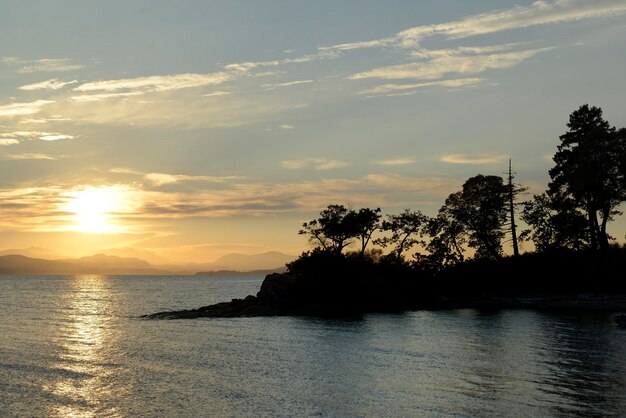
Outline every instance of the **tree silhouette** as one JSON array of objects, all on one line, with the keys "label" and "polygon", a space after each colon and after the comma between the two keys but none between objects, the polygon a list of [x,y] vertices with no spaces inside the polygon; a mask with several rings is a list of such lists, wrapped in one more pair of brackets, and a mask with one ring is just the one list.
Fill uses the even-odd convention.
[{"label": "tree silhouette", "polygon": [[355,237],[359,239],[361,245],[360,256],[363,257],[373,234],[379,227],[379,223],[381,216],[381,209],[379,208],[373,209],[367,208],[363,208],[356,211],[351,211],[348,215],[348,221],[352,224],[349,228],[354,232]]},{"label": "tree silhouette", "polygon": [[588,237],[586,216],[580,210],[572,199],[559,198],[554,200],[545,193],[538,195],[534,195],[532,200],[523,203],[521,219],[532,228],[525,230],[520,234],[520,239],[533,241],[537,252],[545,252],[560,248],[579,250],[588,246]]},{"label": "tree silhouette", "polygon": [[569,130],[560,137],[561,142],[554,157],[555,166],[549,171],[551,179],[548,192],[554,202],[560,199],[573,199],[586,215],[590,247],[594,249],[607,249],[609,244],[609,237],[606,230],[607,224],[616,213],[617,206],[626,200],[626,189],[624,167],[626,148],[624,144],[626,137],[621,130],[617,132],[602,117],[602,109],[585,104],[571,114],[567,126]]},{"label": "tree silhouette", "polygon": [[427,255],[418,257],[418,260],[426,264],[435,270],[439,270],[447,266],[459,263],[465,261],[464,252],[467,241],[467,235],[463,226],[451,216],[448,206],[444,205],[439,211],[437,216],[428,220],[426,227],[426,232],[430,239],[426,247]]},{"label": "tree silhouette", "polygon": [[361,258],[363,257],[373,234],[379,228],[380,214],[380,208],[373,209],[367,208],[362,208],[357,211],[349,209],[342,205],[332,204],[320,212],[320,217],[311,221],[303,223],[302,228],[299,232],[300,235],[309,235],[309,241],[322,250],[338,254],[345,248],[351,244],[353,239],[358,238],[361,246],[360,251]]},{"label": "tree silhouette", "polygon": [[509,159],[508,179],[507,188],[508,193],[509,213],[509,220],[513,250],[513,254],[515,257],[519,256],[519,252],[517,231],[517,227],[515,221],[515,209],[516,203],[515,201],[517,196],[527,190],[527,188],[516,184],[513,181],[514,177],[511,164],[511,159]]},{"label": "tree silhouette", "polygon": [[381,232],[390,232],[391,235],[377,239],[376,243],[382,247],[393,246],[391,254],[395,259],[399,261],[403,260],[403,253],[417,244],[426,244],[422,238],[424,234],[424,230],[428,217],[419,211],[414,211],[407,209],[396,215],[388,215],[386,220],[382,222]]},{"label": "tree silhouette", "polygon": [[309,241],[327,251],[340,254],[344,248],[350,244],[352,239],[355,235],[353,219],[353,212],[342,205],[330,205],[320,212],[320,217],[309,222],[303,223],[302,228],[298,233],[301,235],[309,235]]},{"label": "tree silhouette", "polygon": [[468,246],[476,249],[475,258],[491,258],[500,259],[502,255],[502,239],[505,235],[504,228],[507,218],[507,201],[508,191],[501,177],[489,175],[478,175],[468,179],[463,185],[462,190],[452,194],[446,199],[444,212],[449,218],[447,222],[460,226],[468,237]]}]

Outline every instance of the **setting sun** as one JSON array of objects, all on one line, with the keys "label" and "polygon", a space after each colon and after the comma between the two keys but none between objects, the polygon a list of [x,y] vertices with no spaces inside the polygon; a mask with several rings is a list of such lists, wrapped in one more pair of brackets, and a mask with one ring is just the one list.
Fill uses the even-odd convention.
[{"label": "setting sun", "polygon": [[128,203],[124,201],[123,191],[115,187],[99,187],[95,188],[89,188],[73,193],[71,198],[65,210],[74,214],[71,218],[73,223],[72,229],[82,232],[91,233],[113,233],[121,231],[121,226],[116,222],[116,218],[119,213],[124,210]]}]

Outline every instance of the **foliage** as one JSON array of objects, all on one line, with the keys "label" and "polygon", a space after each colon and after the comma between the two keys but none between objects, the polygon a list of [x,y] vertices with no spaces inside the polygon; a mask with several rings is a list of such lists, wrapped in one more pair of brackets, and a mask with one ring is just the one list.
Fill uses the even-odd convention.
[{"label": "foliage", "polygon": [[444,205],[440,210],[436,217],[429,219],[426,229],[426,234],[431,238],[426,247],[428,255],[417,255],[416,261],[425,265],[434,270],[439,270],[445,267],[464,261],[464,251],[467,241],[465,231],[463,226],[450,215],[448,207]]},{"label": "foliage", "polygon": [[549,172],[551,179],[548,192],[553,201],[564,200],[572,200],[586,214],[589,243],[592,249],[608,248],[609,238],[606,229],[607,224],[617,212],[616,207],[626,200],[626,188],[624,168],[624,160],[626,156],[626,135],[612,127],[602,117],[602,109],[585,104],[571,114],[567,126],[569,130],[560,137],[561,142],[554,157],[555,165]]},{"label": "foliage", "polygon": [[380,208],[375,209],[363,208],[357,211],[351,210],[342,205],[329,205],[326,209],[322,210],[319,218],[303,223],[302,228],[298,234],[309,236],[309,241],[318,247],[326,251],[333,253],[340,254],[345,248],[351,244],[353,239],[358,239],[361,245],[360,255],[363,256],[370,241],[373,233],[379,227],[380,213]]},{"label": "foliage", "polygon": [[553,200],[550,196],[544,193],[539,195],[534,195],[532,200],[523,203],[522,220],[532,228],[522,231],[520,239],[533,241],[537,251],[544,252],[560,249],[568,249],[579,250],[588,247],[587,221],[584,214],[578,209],[573,201],[562,198]]},{"label": "foliage", "polygon": [[422,238],[425,232],[424,227],[429,219],[419,211],[414,211],[406,209],[398,215],[388,215],[386,220],[384,220],[381,227],[381,231],[390,233],[390,235],[377,239],[376,243],[383,247],[392,246],[391,256],[398,260],[402,260],[403,253],[418,244],[426,244]]},{"label": "foliage", "polygon": [[379,208],[374,209],[366,208],[362,208],[357,211],[353,211],[349,214],[352,225],[349,227],[353,230],[355,237],[359,239],[361,245],[360,254],[361,258],[365,255],[366,249],[371,239],[373,234],[379,227],[381,215],[381,209]]},{"label": "foliage", "polygon": [[502,239],[505,235],[504,228],[507,218],[507,189],[501,177],[488,175],[478,175],[468,179],[464,184],[461,191],[451,194],[446,201],[443,210],[439,212],[444,218],[445,224],[455,227],[454,236],[461,236],[466,235],[468,246],[476,250],[475,257],[480,258],[492,258],[499,259],[502,255]]}]

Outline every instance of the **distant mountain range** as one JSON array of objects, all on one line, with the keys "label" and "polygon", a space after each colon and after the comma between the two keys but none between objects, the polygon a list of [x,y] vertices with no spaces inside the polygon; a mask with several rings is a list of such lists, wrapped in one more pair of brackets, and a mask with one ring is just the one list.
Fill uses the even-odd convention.
[{"label": "distant mountain range", "polygon": [[61,274],[159,274],[159,271],[143,260],[130,258],[123,258],[101,254],[73,259],[51,260],[27,257],[22,255],[8,255],[0,256],[0,274],[48,274],[52,275]]},{"label": "distant mountain range", "polygon": [[0,251],[0,256],[11,255],[21,255],[27,257],[34,258],[38,258],[50,260],[69,258],[58,253],[54,251],[48,249],[37,247],[31,247],[24,249],[12,249],[4,250]]},{"label": "distant mountain range", "polygon": [[134,257],[123,257],[101,253],[90,256],[78,258],[65,258],[53,252],[40,248],[33,247],[28,249],[0,251],[0,274],[39,274],[43,275],[72,274],[148,275],[171,274],[233,275],[243,273],[259,275],[275,272],[281,272],[285,270],[285,264],[293,260],[294,256],[274,251],[258,254],[229,254],[221,257],[212,263],[201,263],[190,265],[153,265],[142,259]]}]

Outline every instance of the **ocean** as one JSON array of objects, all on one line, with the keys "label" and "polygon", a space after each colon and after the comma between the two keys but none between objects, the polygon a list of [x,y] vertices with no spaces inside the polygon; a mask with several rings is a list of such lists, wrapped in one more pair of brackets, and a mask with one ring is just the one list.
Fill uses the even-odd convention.
[{"label": "ocean", "polygon": [[263,277],[84,276],[0,276],[0,417],[440,417],[626,417],[626,329],[616,328],[610,315],[547,313],[521,310],[485,311],[466,310],[420,311],[397,314],[371,314],[349,320],[290,317],[177,320],[144,320],[138,316],[165,310],[188,309],[257,293]]}]

